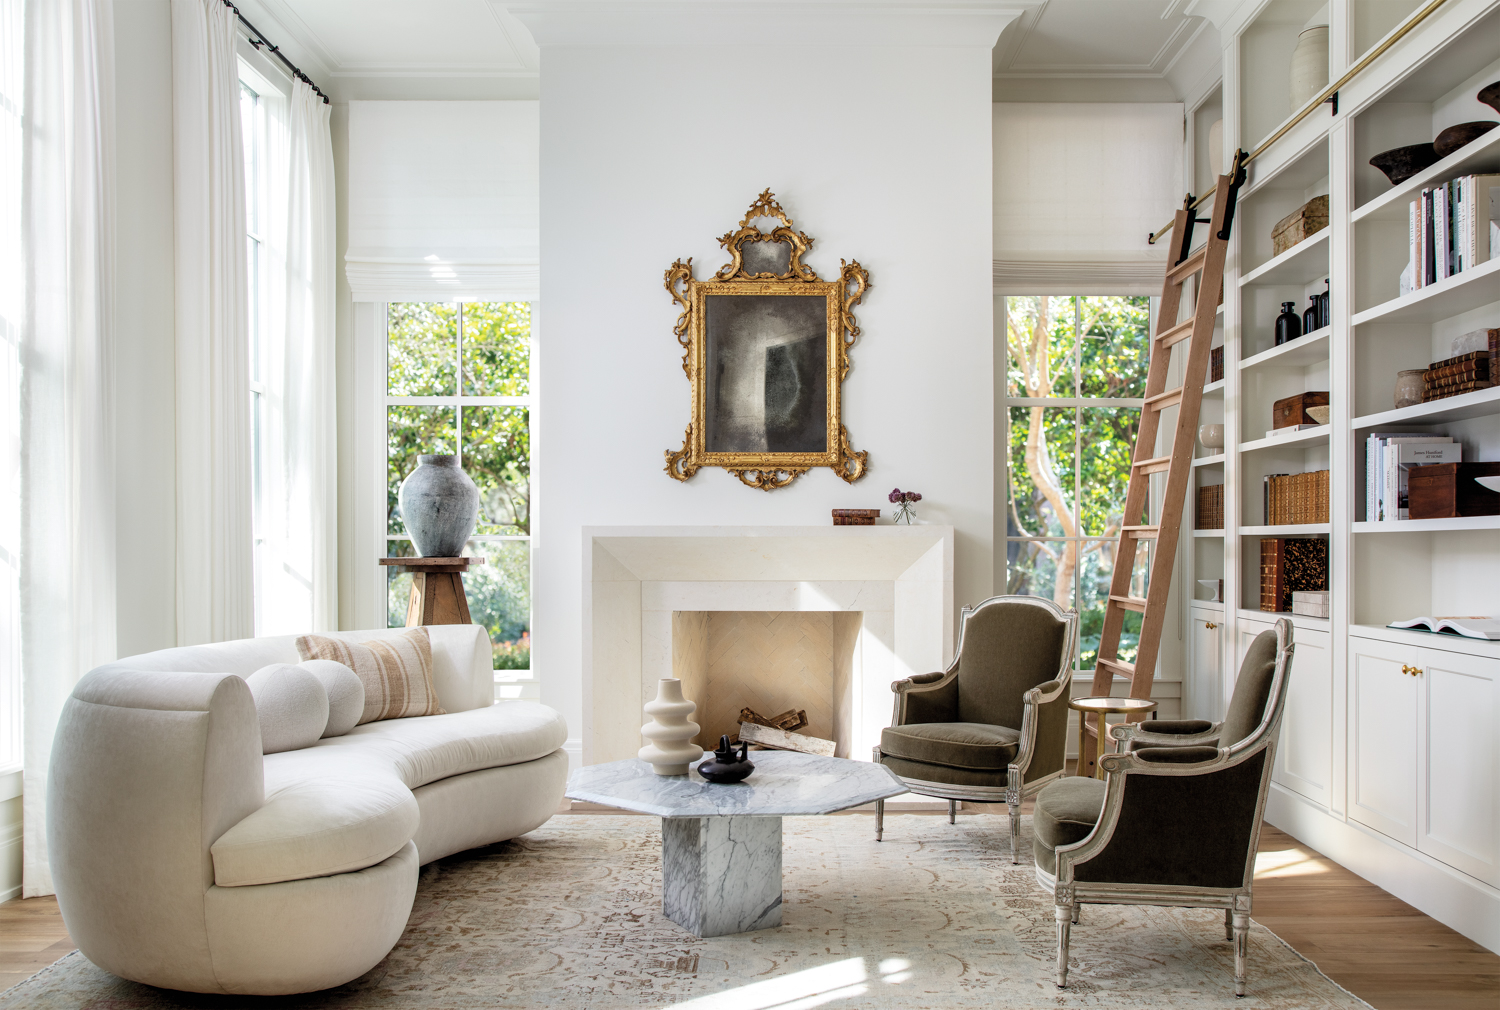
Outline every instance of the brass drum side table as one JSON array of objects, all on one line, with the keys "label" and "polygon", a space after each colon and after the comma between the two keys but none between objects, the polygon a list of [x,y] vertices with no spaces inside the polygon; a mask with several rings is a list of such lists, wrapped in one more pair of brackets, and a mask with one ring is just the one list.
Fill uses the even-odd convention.
[{"label": "brass drum side table", "polygon": [[1079,760],[1081,768],[1086,740],[1086,719],[1089,714],[1097,714],[1097,740],[1095,770],[1094,778],[1103,778],[1096,757],[1104,753],[1104,744],[1107,738],[1106,714],[1142,715],[1156,710],[1158,702],[1146,699],[1103,697],[1085,697],[1069,700],[1069,707],[1079,712]]}]

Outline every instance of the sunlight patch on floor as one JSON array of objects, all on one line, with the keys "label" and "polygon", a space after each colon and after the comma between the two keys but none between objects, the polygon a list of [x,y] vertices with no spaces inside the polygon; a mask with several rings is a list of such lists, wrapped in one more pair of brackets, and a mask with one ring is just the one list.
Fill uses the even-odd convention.
[{"label": "sunlight patch on floor", "polygon": [[913,978],[910,962],[899,958],[882,959],[874,972],[869,971],[864,957],[855,957],[672,1005],[664,1010],[807,1010],[839,1000],[856,998],[868,992],[872,982],[896,984]]},{"label": "sunlight patch on floor", "polygon": [[1315,858],[1298,849],[1267,851],[1259,852],[1256,857],[1255,874],[1257,878],[1313,875],[1327,872],[1327,867],[1317,862]]}]

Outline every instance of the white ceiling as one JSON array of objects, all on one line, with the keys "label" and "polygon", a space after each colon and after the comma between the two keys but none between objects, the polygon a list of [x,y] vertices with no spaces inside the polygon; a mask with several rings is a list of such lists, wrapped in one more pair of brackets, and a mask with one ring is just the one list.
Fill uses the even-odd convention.
[{"label": "white ceiling", "polygon": [[1186,0],[1048,0],[1010,24],[995,49],[994,66],[996,78],[1131,77],[1162,78],[1207,23],[1204,19],[1181,15]]},{"label": "white ceiling", "polygon": [[[506,0],[239,0],[245,15],[336,100],[355,98],[523,96],[537,88],[539,52],[528,31],[506,10]],[[1153,88],[1170,98],[1169,74],[1208,22],[1179,13],[1191,0],[1047,0],[1031,8],[1005,31],[993,52],[997,97],[1010,88],[1031,96],[1051,88],[1060,98],[1067,89],[1113,87]]]}]

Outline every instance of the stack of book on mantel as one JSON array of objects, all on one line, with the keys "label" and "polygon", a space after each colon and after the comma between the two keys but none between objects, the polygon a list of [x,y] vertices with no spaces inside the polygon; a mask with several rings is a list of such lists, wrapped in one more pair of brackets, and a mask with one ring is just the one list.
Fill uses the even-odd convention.
[{"label": "stack of book on mantel", "polygon": [[1293,612],[1293,593],[1327,593],[1328,541],[1317,538],[1292,539],[1267,537],[1261,539],[1260,575],[1261,579],[1260,610],[1270,612]]},{"label": "stack of book on mantel", "polygon": [[880,509],[831,509],[833,525],[875,525],[880,513]]},{"label": "stack of book on mantel", "polygon": [[1409,262],[1400,279],[1399,292],[1403,296],[1480,265],[1500,253],[1500,174],[1464,176],[1421,191],[1417,199],[1409,203]]},{"label": "stack of book on mantel", "polygon": [[1331,593],[1326,591],[1317,592],[1295,591],[1292,594],[1292,613],[1296,615],[1327,619],[1331,617]]},{"label": "stack of book on mantel", "polygon": [[1224,526],[1224,484],[1200,486],[1197,491],[1195,518],[1195,530],[1222,530]]},{"label": "stack of book on mantel", "polygon": [[1390,433],[1382,432],[1367,436],[1366,467],[1366,520],[1382,522],[1409,518],[1409,472],[1411,467],[1432,464],[1462,462],[1462,446],[1450,436],[1425,432]]},{"label": "stack of book on mantel", "polygon": [[1270,526],[1322,523],[1329,522],[1329,473],[1327,469],[1299,474],[1272,474],[1265,477],[1263,483],[1264,524]]},{"label": "stack of book on mantel", "polygon": [[1481,346],[1431,364],[1424,374],[1423,402],[1429,402],[1493,386],[1500,382],[1500,328],[1492,328],[1465,335],[1454,343],[1468,346],[1479,342]]}]

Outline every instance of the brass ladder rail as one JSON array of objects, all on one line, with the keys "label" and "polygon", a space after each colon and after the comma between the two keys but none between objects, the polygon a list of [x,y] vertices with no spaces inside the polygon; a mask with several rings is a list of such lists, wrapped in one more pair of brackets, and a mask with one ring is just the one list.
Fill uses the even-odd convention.
[{"label": "brass ladder rail", "polygon": [[[1174,219],[1174,245],[1178,255],[1167,264],[1155,328],[1143,406],[1134,448],[1120,536],[1115,549],[1113,572],[1091,693],[1095,697],[1109,696],[1117,675],[1130,678],[1130,698],[1150,699],[1186,495],[1191,481],[1193,452],[1218,305],[1222,299],[1223,271],[1238,190],[1245,178],[1245,155],[1237,154],[1230,174],[1218,178],[1212,219],[1208,222],[1195,218],[1191,193]],[[1134,664],[1119,659],[1119,645],[1127,613],[1141,613],[1140,633]],[[1154,456],[1163,412],[1172,407],[1178,408],[1170,455]],[[1189,336],[1179,318],[1184,284],[1197,277],[1196,302]],[[1099,745],[1093,727],[1087,727],[1078,774],[1093,774]],[[1181,387],[1166,389],[1174,347],[1186,346],[1185,375]],[[1131,594],[1137,560],[1142,547],[1149,553],[1149,569],[1144,597]],[[1151,476],[1165,474],[1165,488],[1155,523],[1147,514]],[[1192,249],[1194,225],[1209,223],[1209,238],[1202,247]]]}]

